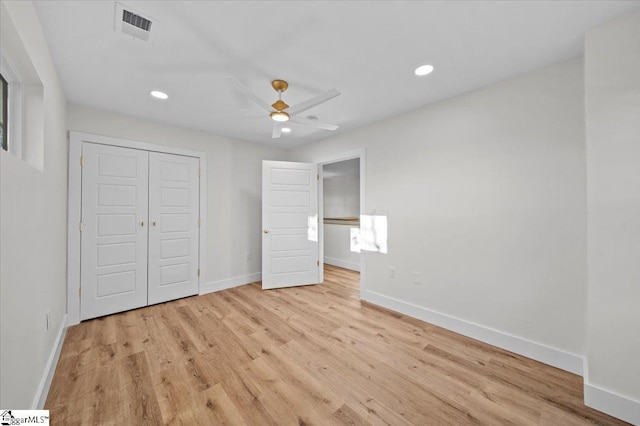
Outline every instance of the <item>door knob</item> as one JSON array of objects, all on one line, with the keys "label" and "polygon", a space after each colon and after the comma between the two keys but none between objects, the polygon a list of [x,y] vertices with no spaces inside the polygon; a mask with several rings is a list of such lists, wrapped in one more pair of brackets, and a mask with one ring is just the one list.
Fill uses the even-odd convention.
[{"label": "door knob", "polygon": [[269,230],[265,228],[263,231],[265,234],[269,233]]},{"label": "door knob", "polygon": [[140,226],[143,227],[144,227],[144,221],[141,221]]},{"label": "door knob", "polygon": [[156,227],[154,226],[156,226],[156,222],[154,220],[152,223],[152,226]]}]

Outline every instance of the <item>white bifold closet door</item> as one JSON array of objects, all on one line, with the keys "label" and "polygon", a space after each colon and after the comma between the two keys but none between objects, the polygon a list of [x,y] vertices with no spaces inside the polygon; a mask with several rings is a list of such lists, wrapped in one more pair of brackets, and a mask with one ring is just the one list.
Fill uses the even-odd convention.
[{"label": "white bifold closet door", "polygon": [[83,143],[82,194],[81,283],[80,318],[84,320],[192,295],[198,294],[199,241],[199,158],[89,143]]},{"label": "white bifold closet door", "polygon": [[148,152],[104,145],[85,143],[83,147],[82,190],[81,290],[81,319],[87,319],[136,308],[147,305],[148,181]]},{"label": "white bifold closet door", "polygon": [[199,158],[152,152],[149,155],[149,218],[151,225],[149,232],[149,273],[148,304],[154,304],[187,296],[198,294],[199,200]]}]

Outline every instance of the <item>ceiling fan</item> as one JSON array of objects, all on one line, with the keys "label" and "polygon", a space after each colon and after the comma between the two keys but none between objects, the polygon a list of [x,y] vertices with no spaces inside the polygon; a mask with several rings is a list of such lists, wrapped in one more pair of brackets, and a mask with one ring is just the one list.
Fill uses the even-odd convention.
[{"label": "ceiling fan", "polygon": [[321,123],[313,119],[296,116],[303,112],[327,101],[341,94],[337,89],[332,89],[291,107],[282,100],[282,94],[288,89],[288,83],[283,80],[273,80],[271,84],[273,88],[278,94],[278,100],[271,105],[269,105],[234,78],[229,77],[246,96],[259,106],[268,112],[270,118],[274,121],[272,138],[280,138],[284,124],[288,121],[299,124],[332,131],[336,130],[340,126]]}]

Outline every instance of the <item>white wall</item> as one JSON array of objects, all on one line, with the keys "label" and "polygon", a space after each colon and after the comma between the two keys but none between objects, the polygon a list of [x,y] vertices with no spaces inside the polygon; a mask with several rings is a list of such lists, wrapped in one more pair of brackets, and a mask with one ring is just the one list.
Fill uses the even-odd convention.
[{"label": "white wall", "polygon": [[[335,154],[366,146],[366,214],[387,212],[389,223],[388,255],[367,253],[365,298],[374,296],[377,303],[403,307],[412,312],[419,312],[443,319],[442,323],[457,324],[496,337],[492,342],[516,342],[508,347],[534,356],[540,350],[551,356],[537,358],[580,372],[585,349],[586,205],[582,61],[574,60],[551,67],[294,150],[291,158],[300,161],[318,161]],[[397,267],[397,279],[389,278],[388,267]],[[555,356],[568,360],[569,367],[556,360]]]},{"label": "white wall", "polygon": [[603,399],[598,397],[598,389],[635,400],[634,404],[621,403],[626,420],[640,425],[640,94],[640,14],[636,13],[603,25],[587,35],[585,49],[585,81],[586,91],[588,198],[588,252],[589,270],[588,274],[587,341],[588,380],[584,380],[587,403],[599,409],[610,412],[610,404],[602,405]]},{"label": "white wall", "polygon": [[324,231],[324,262],[328,264],[357,271],[360,271],[360,253],[350,252],[350,232],[351,226],[339,224],[329,224],[325,223],[323,227]]},{"label": "white wall", "polygon": [[70,105],[68,109],[68,128],[71,130],[203,151],[207,153],[208,192],[207,223],[207,262],[203,279],[206,291],[221,288],[233,284],[238,285],[257,280],[261,271],[261,192],[262,160],[285,160],[289,157],[284,149],[233,140],[203,132],[172,126],[78,105]]},{"label": "white wall", "polygon": [[[35,405],[39,387],[49,359],[56,346],[56,338],[61,328],[66,310],[66,252],[67,170],[66,101],[32,2],[2,2],[0,4],[1,18],[11,20],[43,86],[44,141],[42,158],[37,168],[12,155],[0,150],[0,403],[3,408],[28,409]],[[51,314],[50,329],[46,330],[45,313],[49,309]]]},{"label": "white wall", "polygon": [[358,217],[360,211],[359,186],[360,188],[359,175],[344,175],[329,177],[323,179],[323,213],[325,218]]}]

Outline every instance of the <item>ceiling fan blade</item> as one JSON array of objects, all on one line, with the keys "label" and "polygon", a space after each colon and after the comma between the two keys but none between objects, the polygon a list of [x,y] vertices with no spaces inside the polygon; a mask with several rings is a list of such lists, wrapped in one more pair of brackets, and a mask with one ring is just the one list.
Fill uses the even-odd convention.
[{"label": "ceiling fan blade", "polygon": [[329,124],[321,123],[316,120],[310,120],[306,118],[300,117],[291,117],[290,121],[299,124],[306,125],[312,127],[333,131],[337,130],[340,126]]},{"label": "ceiling fan blade", "polygon": [[264,114],[259,114],[261,115],[222,115],[216,118],[218,118],[226,120],[255,120],[259,119],[262,120],[266,119]]},{"label": "ceiling fan blade", "polygon": [[244,95],[250,99],[256,104],[268,112],[272,111],[270,105],[265,102],[259,97],[252,92],[238,80],[232,77],[226,77],[227,79],[232,81],[237,87],[239,89],[243,92]]},{"label": "ceiling fan blade", "polygon": [[306,101],[302,102],[287,109],[287,112],[292,116],[300,113],[314,107],[331,99],[341,94],[337,89],[332,89],[328,91],[311,98]]},{"label": "ceiling fan blade", "polygon": [[274,122],[273,127],[272,138],[280,138],[282,132],[283,124],[279,122]]}]

